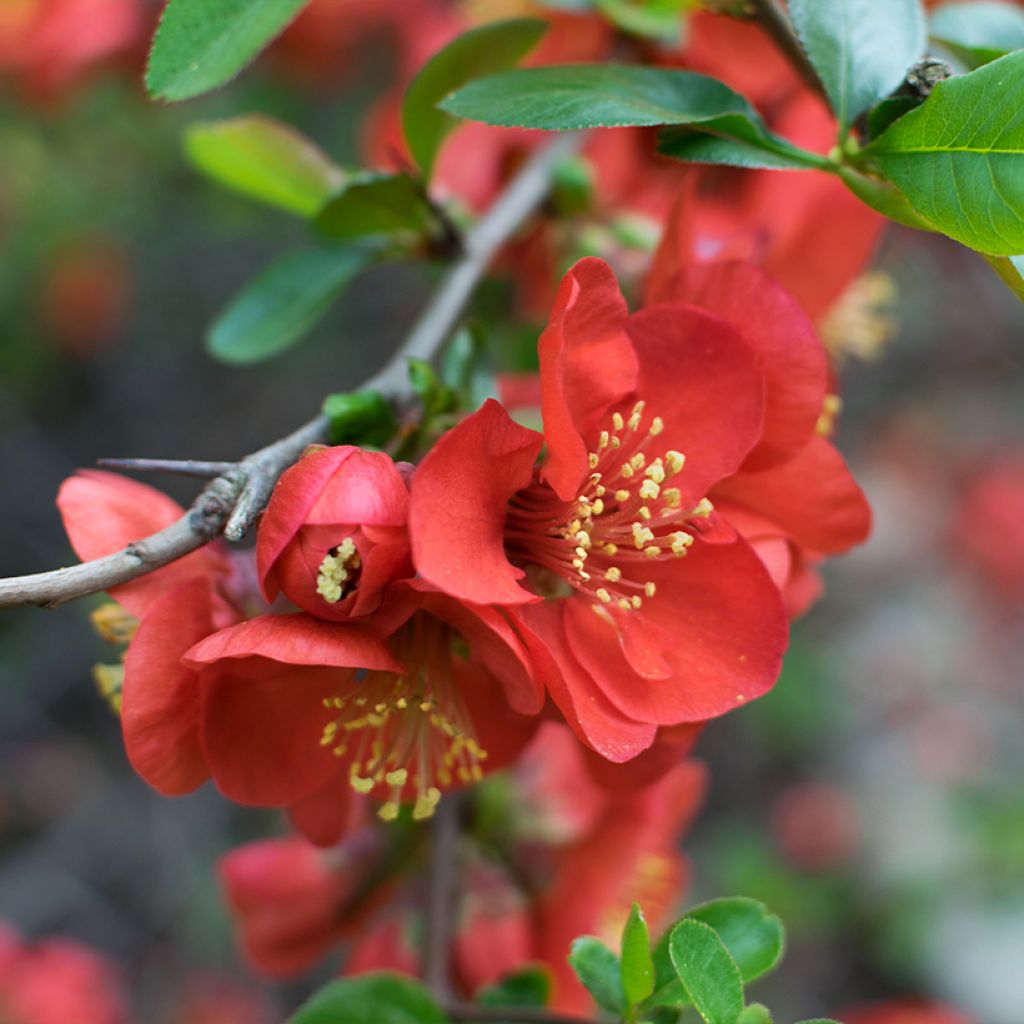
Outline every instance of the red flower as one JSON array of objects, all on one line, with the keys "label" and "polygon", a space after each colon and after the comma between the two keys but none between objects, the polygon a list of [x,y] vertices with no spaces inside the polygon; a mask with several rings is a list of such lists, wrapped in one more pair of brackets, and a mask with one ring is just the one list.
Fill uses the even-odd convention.
[{"label": "red flower", "polygon": [[841,1024],[973,1024],[972,1020],[958,1010],[935,1003],[909,999],[866,1005],[848,1010],[840,1016]]},{"label": "red flower", "polygon": [[[165,794],[179,794],[193,790],[209,777],[200,737],[200,708],[196,671],[182,664],[180,658],[195,642],[243,618],[243,604],[238,567],[222,544],[214,542],[146,576],[110,589],[110,595],[139,621],[125,656],[121,717],[126,751],[134,769],[150,784]],[[176,502],[151,487],[107,472],[81,471],[63,484],[56,499],[75,552],[85,560],[105,556],[170,525],[185,513]]]},{"label": "red flower", "polygon": [[56,938],[47,939],[32,945],[25,944],[13,929],[0,923],[0,1018],[7,1024],[67,1024],[70,1020],[80,1024],[125,1024],[129,1017],[115,969],[96,952],[74,941]]},{"label": "red flower", "polygon": [[506,762],[532,734],[542,697],[528,667],[523,647],[501,615],[486,608],[472,609],[442,595],[399,584],[381,611],[356,623],[327,622],[306,614],[263,616],[211,635],[187,652],[185,664],[201,671],[203,749],[213,778],[223,793],[240,803],[288,807],[296,826],[313,840],[326,845],[336,841],[344,829],[352,792],[371,793],[383,801],[382,818],[397,817],[400,802],[414,801],[414,818],[430,816],[443,790],[471,782]]},{"label": "red flower", "polygon": [[[776,288],[750,309],[758,329],[742,323],[743,301],[755,291],[742,271],[734,276],[740,295],[706,281],[712,313],[683,303],[655,306],[629,316],[610,270],[598,259],[579,262],[564,279],[550,323],[539,342],[544,436],[513,423],[497,403],[490,402],[441,439],[413,476],[410,521],[414,560],[422,577],[464,601],[508,605],[555,703],[584,740],[611,761],[625,761],[652,744],[657,726],[707,720],[765,692],[775,680],[788,632],[779,593],[758,557],[707,499],[720,487],[738,490],[753,509],[803,525],[821,488],[864,510],[863,499],[839,463],[824,481],[799,473],[787,504],[773,481],[810,442],[824,393],[824,358],[797,306]],[[754,480],[752,484],[735,484],[740,469]],[[539,470],[534,465],[543,445],[547,450]]]},{"label": "red flower", "polygon": [[261,586],[268,601],[273,601],[281,591],[297,606],[320,618],[342,620],[377,610],[382,602],[385,589],[393,581],[413,575],[406,529],[408,490],[394,462],[386,455],[349,446],[313,449],[280,477],[258,533],[257,564]]}]

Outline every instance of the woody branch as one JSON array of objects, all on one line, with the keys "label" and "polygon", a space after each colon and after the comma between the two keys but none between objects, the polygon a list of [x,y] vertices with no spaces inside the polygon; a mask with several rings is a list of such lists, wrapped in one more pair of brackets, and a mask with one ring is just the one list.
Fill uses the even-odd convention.
[{"label": "woody branch", "polygon": [[[183,516],[173,524],[110,555],[74,566],[20,577],[0,579],[0,608],[24,606],[54,607],[135,579],[181,558],[222,535],[229,541],[239,541],[261,514],[281,473],[297,460],[306,446],[328,440],[329,422],[321,414],[288,435],[232,464],[203,464],[218,472]],[[580,137],[567,133],[540,149],[524,166],[495,203],[466,236],[463,254],[452,265],[411,331],[387,364],[361,387],[376,391],[396,405],[411,400],[407,372],[408,359],[433,360],[450,336],[475,289],[497,252],[546,198],[555,164],[578,148]],[[144,470],[158,468],[155,460],[145,460]],[[173,472],[188,463],[171,463]]]}]

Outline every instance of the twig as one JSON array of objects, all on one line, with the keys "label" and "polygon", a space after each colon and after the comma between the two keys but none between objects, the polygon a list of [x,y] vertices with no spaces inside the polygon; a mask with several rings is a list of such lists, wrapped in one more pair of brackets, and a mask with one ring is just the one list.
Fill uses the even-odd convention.
[{"label": "twig", "polygon": [[[184,556],[222,534],[230,541],[240,540],[261,513],[280,474],[295,461],[309,444],[326,441],[329,422],[319,415],[295,432],[234,464],[204,489],[186,514],[178,522],[111,555],[75,566],[37,574],[0,580],[0,608],[30,605],[50,608],[140,577]],[[465,252],[453,265],[405,341],[383,369],[363,387],[379,391],[392,402],[408,397],[407,359],[432,360],[450,336],[474,290],[498,250],[530,216],[548,194],[553,167],[579,145],[580,138],[564,134],[537,152],[527,163],[488,212],[466,237]]]},{"label": "twig", "polygon": [[237,463],[191,460],[172,460],[145,458],[102,458],[97,460],[97,465],[104,468],[118,469],[133,472],[150,472],[189,476],[207,479],[212,479],[224,475],[236,467]]},{"label": "twig", "polygon": [[444,1003],[445,1013],[455,1022],[476,1022],[480,1024],[503,1024],[507,1022],[517,1024],[599,1024],[591,1019],[565,1015],[539,1008],[493,1006],[454,1002]]},{"label": "twig", "polygon": [[777,0],[750,0],[756,19],[773,38],[776,43],[810,88],[827,98],[824,86],[807,56],[786,13]]},{"label": "twig", "polygon": [[426,882],[425,917],[423,964],[424,982],[437,1000],[443,1001],[451,997],[451,976],[450,965],[452,940],[455,929],[461,800],[459,793],[450,793],[443,798],[438,806],[431,824],[430,864]]}]

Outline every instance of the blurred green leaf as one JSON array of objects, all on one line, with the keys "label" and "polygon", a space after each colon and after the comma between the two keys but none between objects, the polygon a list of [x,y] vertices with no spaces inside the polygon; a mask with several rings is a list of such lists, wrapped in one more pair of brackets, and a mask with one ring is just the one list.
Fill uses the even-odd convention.
[{"label": "blurred green leaf", "polygon": [[685,162],[735,166],[753,169],[800,170],[813,168],[830,171],[835,169],[826,158],[791,145],[783,139],[766,132],[764,137],[753,142],[737,138],[726,138],[684,128],[672,128],[661,131],[656,148],[662,154]]},{"label": "blurred green leaf", "polygon": [[455,407],[456,397],[453,391],[444,384],[436,370],[426,362],[416,359],[409,359],[409,379],[414,393],[419,397],[423,415],[425,424],[438,414],[451,411]]},{"label": "blurred green leaf", "polygon": [[627,1007],[632,1008],[640,1004],[653,993],[655,982],[655,973],[651,953],[649,934],[645,918],[639,905],[634,903],[623,930],[621,945],[621,962],[620,966],[622,987]]},{"label": "blurred green leaf", "polygon": [[411,153],[426,179],[430,178],[436,156],[446,136],[457,124],[457,120],[437,107],[438,102],[451,92],[475,78],[513,66],[535,45],[549,25],[540,19],[521,18],[489,23],[464,33],[452,41],[426,63],[407,89],[402,112],[404,133]]},{"label": "blurred green leaf", "polygon": [[744,1005],[743,984],[739,970],[722,941],[710,926],[691,918],[684,918],[671,931],[669,949],[672,962],[692,1004],[706,1024],[735,1024]]},{"label": "blurred green leaf", "polygon": [[711,901],[687,911],[686,919],[695,919],[713,928],[726,947],[737,966],[744,982],[749,982],[772,970],[778,963],[784,951],[784,928],[781,920],[759,901],[745,897],[730,897]]},{"label": "blurred green leaf", "polygon": [[772,1016],[768,1009],[763,1004],[755,1003],[745,1007],[737,1020],[736,1024],[772,1024]]},{"label": "blurred green leaf", "polygon": [[323,402],[322,411],[330,423],[330,439],[332,444],[357,444],[381,447],[391,439],[398,427],[394,411],[390,404],[376,391],[330,394]]},{"label": "blurred green leaf", "polygon": [[315,226],[325,237],[340,240],[405,233],[423,234],[428,230],[434,215],[420,188],[407,175],[364,172],[350,177],[342,189],[326,202],[314,219]]},{"label": "blurred green leaf", "polygon": [[788,9],[798,35],[823,84],[843,136],[858,116],[899,86],[909,68],[921,57],[925,44],[924,17],[918,0],[789,0]]},{"label": "blurred green leaf", "polygon": [[568,960],[580,981],[601,1007],[621,1015],[625,1012],[625,1001],[618,957],[598,939],[590,936],[583,936],[574,940]]},{"label": "blurred green leaf", "polygon": [[222,85],[237,74],[284,28],[309,0],[169,0],[161,18],[152,46],[146,71],[146,86],[153,97],[168,100],[182,100],[196,96]]},{"label": "blurred green leaf", "polygon": [[334,981],[319,990],[289,1018],[288,1024],[447,1024],[448,1018],[421,984],[406,977],[390,974],[367,974]]},{"label": "blurred green leaf", "polygon": [[551,997],[552,981],[550,970],[544,965],[535,965],[526,967],[504,977],[494,984],[481,989],[476,995],[476,1001],[482,1004],[492,1006],[525,1007],[541,1008],[547,1005]]},{"label": "blurred green leaf", "polygon": [[1012,4],[997,2],[946,3],[931,14],[929,28],[931,37],[947,46],[970,67],[978,67],[1017,49],[1024,48],[1024,11]]},{"label": "blurred green leaf", "polygon": [[314,143],[288,125],[260,115],[245,115],[223,121],[193,123],[185,131],[185,150],[192,164],[215,181],[252,198],[303,217],[311,217],[343,183],[344,173]]},{"label": "blurred green leaf", "polygon": [[247,284],[210,327],[206,340],[208,352],[219,361],[235,364],[251,363],[279,354],[297,343],[324,314],[340,293],[359,272],[367,266],[371,255],[368,250],[351,247],[308,249],[291,253],[279,259],[254,280]]},{"label": "blurred green leaf", "polygon": [[596,6],[607,19],[624,31],[633,35],[674,43],[681,42],[683,26],[683,14],[698,5],[692,0],[607,0],[595,0]]},{"label": "blurred green leaf", "polygon": [[1024,252],[1024,84],[1024,50],[1001,58],[971,73],[939,83],[923,105],[894,122],[881,136],[860,152],[859,159],[867,160],[905,195],[915,211],[946,234],[965,245],[988,254],[1012,256]]}]

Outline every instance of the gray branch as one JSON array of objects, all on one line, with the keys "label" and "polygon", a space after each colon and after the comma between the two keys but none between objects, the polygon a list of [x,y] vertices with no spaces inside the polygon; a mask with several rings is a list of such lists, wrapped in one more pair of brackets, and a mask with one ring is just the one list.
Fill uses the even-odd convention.
[{"label": "gray branch", "polygon": [[[147,574],[194,551],[222,534],[230,541],[239,541],[261,514],[280,475],[295,462],[308,445],[328,440],[329,423],[322,414],[282,439],[232,464],[228,464],[204,489],[183,517],[172,525],[113,554],[75,566],[16,578],[0,579],[0,608],[26,605],[53,608],[71,600],[93,594]],[[394,403],[410,399],[406,362],[411,358],[432,361],[451,335],[475,289],[499,249],[542,203],[549,191],[553,167],[580,145],[579,135],[561,135],[535,153],[466,238],[465,251],[447,273],[409,335],[384,368],[364,385],[364,389],[376,390]]]}]

